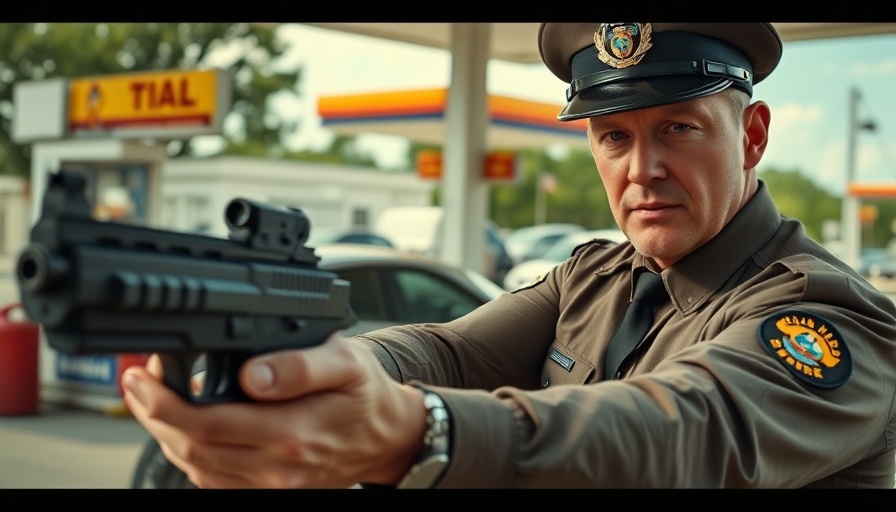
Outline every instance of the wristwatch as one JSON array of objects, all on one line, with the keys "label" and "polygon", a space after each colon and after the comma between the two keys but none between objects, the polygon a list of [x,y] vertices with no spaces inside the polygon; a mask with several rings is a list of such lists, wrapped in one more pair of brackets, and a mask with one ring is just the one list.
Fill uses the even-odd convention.
[{"label": "wristwatch", "polygon": [[427,423],[428,427],[423,439],[424,443],[422,451],[408,472],[398,485],[397,488],[420,489],[433,487],[444,472],[450,459],[450,419],[447,408],[441,398],[433,392],[424,388],[419,388],[423,393],[425,406],[427,410]]}]

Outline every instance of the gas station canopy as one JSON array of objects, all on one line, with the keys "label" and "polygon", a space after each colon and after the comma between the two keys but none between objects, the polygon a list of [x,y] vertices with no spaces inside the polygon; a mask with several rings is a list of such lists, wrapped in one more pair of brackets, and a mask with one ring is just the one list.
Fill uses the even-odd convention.
[{"label": "gas station canopy", "polygon": [[[358,135],[366,133],[387,134],[411,139],[417,142],[442,146],[445,141],[445,116],[448,88],[388,91],[361,94],[324,96],[318,98],[318,113],[324,127],[342,135]],[[564,106],[490,94],[487,98],[487,114],[486,147],[491,150],[531,148],[543,148],[552,144],[562,144],[572,147],[587,148],[586,121],[559,122],[556,115]]]},{"label": "gas station canopy", "polygon": [[[431,47],[445,49],[451,49],[451,22],[435,22],[433,23],[308,23],[312,26]],[[491,28],[492,34],[491,39],[490,58],[517,63],[541,63],[536,43],[539,23],[487,23]],[[793,41],[867,35],[896,33],[896,23],[773,23],[784,41]]]}]

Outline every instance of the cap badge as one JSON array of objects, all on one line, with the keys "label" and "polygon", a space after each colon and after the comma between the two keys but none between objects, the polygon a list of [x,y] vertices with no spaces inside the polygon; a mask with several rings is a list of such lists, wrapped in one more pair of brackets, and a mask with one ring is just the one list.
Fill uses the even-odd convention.
[{"label": "cap badge", "polygon": [[608,65],[618,69],[625,68],[639,63],[646,52],[652,47],[651,38],[652,26],[648,23],[612,23],[608,24],[602,24],[594,35],[594,40],[599,59]]},{"label": "cap badge", "polygon": [[850,353],[839,331],[829,322],[814,314],[797,310],[788,310],[768,316],[758,327],[759,341],[766,351],[783,365],[790,373],[805,383],[822,388],[835,388],[843,384],[851,374],[852,362]]}]

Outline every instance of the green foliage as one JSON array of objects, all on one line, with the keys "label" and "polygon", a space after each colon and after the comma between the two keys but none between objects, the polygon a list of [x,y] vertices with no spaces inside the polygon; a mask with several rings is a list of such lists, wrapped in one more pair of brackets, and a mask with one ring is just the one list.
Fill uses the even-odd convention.
[{"label": "green foliage", "polygon": [[822,225],[825,220],[839,220],[841,216],[841,198],[832,195],[819,187],[796,170],[784,170],[768,169],[759,173],[759,177],[768,185],[769,192],[782,215],[800,220],[805,224],[807,232],[813,239],[823,242]]},{"label": "green foliage", "polygon": [[539,176],[543,173],[553,174],[556,179],[556,188],[552,191],[544,191],[545,211],[544,223],[561,222],[575,223],[591,229],[612,227],[616,225],[609,208],[604,187],[596,170],[590,152],[575,149],[563,158],[556,158],[541,150],[528,150],[520,152],[520,182],[512,184],[497,184],[493,186],[490,208],[492,220],[501,227],[513,229],[531,225],[536,222],[535,206],[539,183]]},{"label": "green foliage", "polygon": [[[282,140],[298,129],[298,121],[284,117],[268,107],[268,101],[274,93],[298,95],[299,70],[277,70],[276,61],[287,49],[277,38],[273,28],[263,25],[244,23],[6,23],[0,31],[0,173],[27,176],[30,171],[30,145],[18,145],[11,140],[14,84],[18,82],[63,77],[72,78],[143,71],[223,68],[231,71],[234,78],[232,110],[225,121],[225,127],[234,127],[224,134],[230,145],[230,152],[242,147],[250,154],[274,154],[284,152]],[[169,145],[170,156],[190,154],[196,149],[190,141],[177,141]]]},{"label": "green foliage", "polygon": [[871,199],[863,201],[863,204],[877,209],[877,218],[870,225],[864,226],[863,235],[863,247],[886,247],[890,241],[894,239],[894,233],[896,233],[896,201],[890,199]]},{"label": "green foliage", "polygon": [[327,150],[323,152],[319,152],[307,150],[288,152],[281,156],[286,159],[316,162],[359,166],[360,167],[376,167],[374,157],[368,153],[362,151],[358,146],[356,138],[342,135],[336,135]]}]

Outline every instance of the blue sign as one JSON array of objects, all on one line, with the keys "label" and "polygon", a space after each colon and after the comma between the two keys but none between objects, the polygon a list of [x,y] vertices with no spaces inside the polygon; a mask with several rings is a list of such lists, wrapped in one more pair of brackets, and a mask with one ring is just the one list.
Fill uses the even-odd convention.
[{"label": "blue sign", "polygon": [[56,374],[59,379],[93,384],[108,385],[115,385],[118,372],[118,358],[114,356],[75,356],[64,354],[57,354],[56,365]]}]

